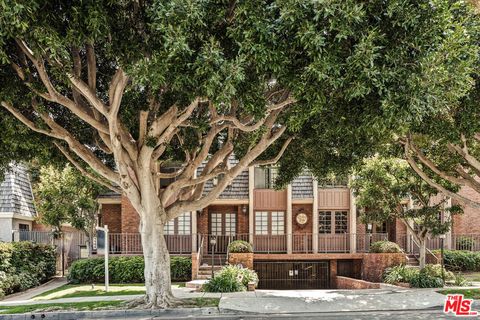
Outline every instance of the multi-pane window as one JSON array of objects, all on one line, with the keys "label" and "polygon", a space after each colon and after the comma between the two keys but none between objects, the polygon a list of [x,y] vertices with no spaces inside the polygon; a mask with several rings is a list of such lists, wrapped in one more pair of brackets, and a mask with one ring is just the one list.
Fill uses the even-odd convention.
[{"label": "multi-pane window", "polygon": [[323,211],[319,211],[319,234],[342,233],[348,233],[348,211],[325,211],[321,210]]},{"label": "multi-pane window", "polygon": [[212,213],[211,216],[211,220],[210,224],[211,230],[211,234],[216,235],[222,235],[222,214],[220,213]]},{"label": "multi-pane window", "polygon": [[275,167],[256,167],[254,170],[254,176],[255,188],[262,189],[273,189],[278,173],[278,169]]},{"label": "multi-pane window", "polygon": [[191,216],[190,212],[187,212],[174,219],[167,222],[164,227],[164,233],[167,235],[173,235],[177,234],[182,235],[187,235],[191,234]]},{"label": "multi-pane window", "polygon": [[210,228],[211,234],[216,235],[235,235],[236,231],[236,213],[211,213],[210,218]]},{"label": "multi-pane window", "polygon": [[271,212],[263,211],[256,211],[255,214],[255,235],[281,235],[285,234],[285,212],[281,211],[275,211]]},{"label": "multi-pane window", "polygon": [[174,235],[175,233],[175,219],[171,220],[169,220],[164,226],[164,233],[167,235]]},{"label": "multi-pane window", "polygon": [[183,235],[187,235],[191,234],[191,214],[189,213],[185,213],[178,217],[178,234]]},{"label": "multi-pane window", "polygon": [[232,213],[226,213],[225,216],[225,235],[235,235],[236,231],[236,214]]},{"label": "multi-pane window", "polygon": [[285,233],[285,213],[280,211],[281,212],[276,211],[278,212],[272,212],[271,215],[271,234],[274,235],[280,235]]},{"label": "multi-pane window", "polygon": [[335,214],[335,233],[346,233],[348,230],[348,215],[347,211],[336,211]]},{"label": "multi-pane window", "polygon": [[269,223],[269,213],[267,212],[255,212],[255,234],[260,235],[268,235],[269,231],[269,227],[268,229]]},{"label": "multi-pane window", "polygon": [[319,211],[319,232],[320,234],[331,233],[332,219],[332,212],[330,211]]}]

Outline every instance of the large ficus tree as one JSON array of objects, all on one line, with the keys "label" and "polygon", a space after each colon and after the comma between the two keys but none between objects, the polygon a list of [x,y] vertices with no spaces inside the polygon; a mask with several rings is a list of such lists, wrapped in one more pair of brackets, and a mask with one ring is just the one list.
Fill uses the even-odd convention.
[{"label": "large ficus tree", "polygon": [[[383,158],[378,156],[366,160],[355,170],[353,179],[350,185],[356,196],[356,203],[361,209],[363,222],[381,223],[390,220],[399,219],[411,233],[415,242],[419,248],[419,261],[421,269],[426,265],[426,241],[431,237],[446,233],[450,230],[453,215],[462,213],[462,207],[455,205],[449,206],[446,197],[442,197],[439,191],[429,185],[416,174],[405,160],[397,158]],[[455,185],[446,185],[444,187],[455,193]]]},{"label": "large ficus tree", "polygon": [[[56,1],[38,0],[24,1],[0,0],[0,102],[3,107],[2,120],[12,133],[20,123],[36,133],[31,136],[45,144],[45,136],[81,172],[98,183],[126,195],[140,215],[140,228],[145,259],[146,302],[149,307],[167,307],[174,302],[170,287],[169,257],[163,234],[163,224],[184,212],[198,210],[210,204],[239,173],[251,165],[274,163],[286,154],[282,167],[285,177],[291,177],[308,164],[321,173],[324,164],[339,164],[343,167],[371,152],[369,147],[390,136],[390,129],[431,111],[428,101],[453,99],[463,94],[463,85],[470,79],[469,66],[475,55],[468,24],[453,13],[459,8],[466,8],[466,4],[446,1],[275,1],[158,1]],[[218,177],[217,185],[207,193],[203,189],[205,182]],[[160,189],[158,178],[176,178],[168,187]],[[161,170],[170,163],[178,168],[174,173]],[[233,155],[239,161],[232,167],[227,161]],[[6,139],[9,143],[22,136],[11,134]]]}]

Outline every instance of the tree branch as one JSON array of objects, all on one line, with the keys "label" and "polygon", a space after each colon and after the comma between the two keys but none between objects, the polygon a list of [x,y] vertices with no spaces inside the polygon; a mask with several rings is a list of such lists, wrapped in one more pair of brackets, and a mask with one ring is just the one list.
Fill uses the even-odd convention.
[{"label": "tree branch", "polygon": [[54,141],[55,146],[59,149],[66,158],[71,163],[85,176],[101,185],[106,187],[111,190],[118,193],[122,193],[121,189],[101,179],[100,179],[86,170],[78,161],[76,161],[62,145],[56,141]]}]

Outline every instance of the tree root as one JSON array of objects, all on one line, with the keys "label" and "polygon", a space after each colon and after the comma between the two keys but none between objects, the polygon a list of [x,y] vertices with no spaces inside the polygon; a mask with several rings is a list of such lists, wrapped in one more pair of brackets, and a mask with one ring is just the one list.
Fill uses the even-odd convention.
[{"label": "tree root", "polygon": [[188,306],[192,304],[187,300],[175,298],[172,294],[168,296],[163,299],[157,298],[152,301],[148,301],[148,297],[146,294],[145,296],[135,299],[131,301],[126,306],[131,309],[159,309],[174,308],[182,306]]}]

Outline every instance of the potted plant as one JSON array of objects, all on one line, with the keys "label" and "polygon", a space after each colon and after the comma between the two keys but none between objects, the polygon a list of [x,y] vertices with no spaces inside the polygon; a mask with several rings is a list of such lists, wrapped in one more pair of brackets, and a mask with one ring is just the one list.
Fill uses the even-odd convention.
[{"label": "potted plant", "polygon": [[232,242],[228,246],[228,258],[230,264],[235,265],[241,265],[241,266],[249,269],[253,269],[253,250],[252,246],[249,242],[241,240],[237,240]]}]

